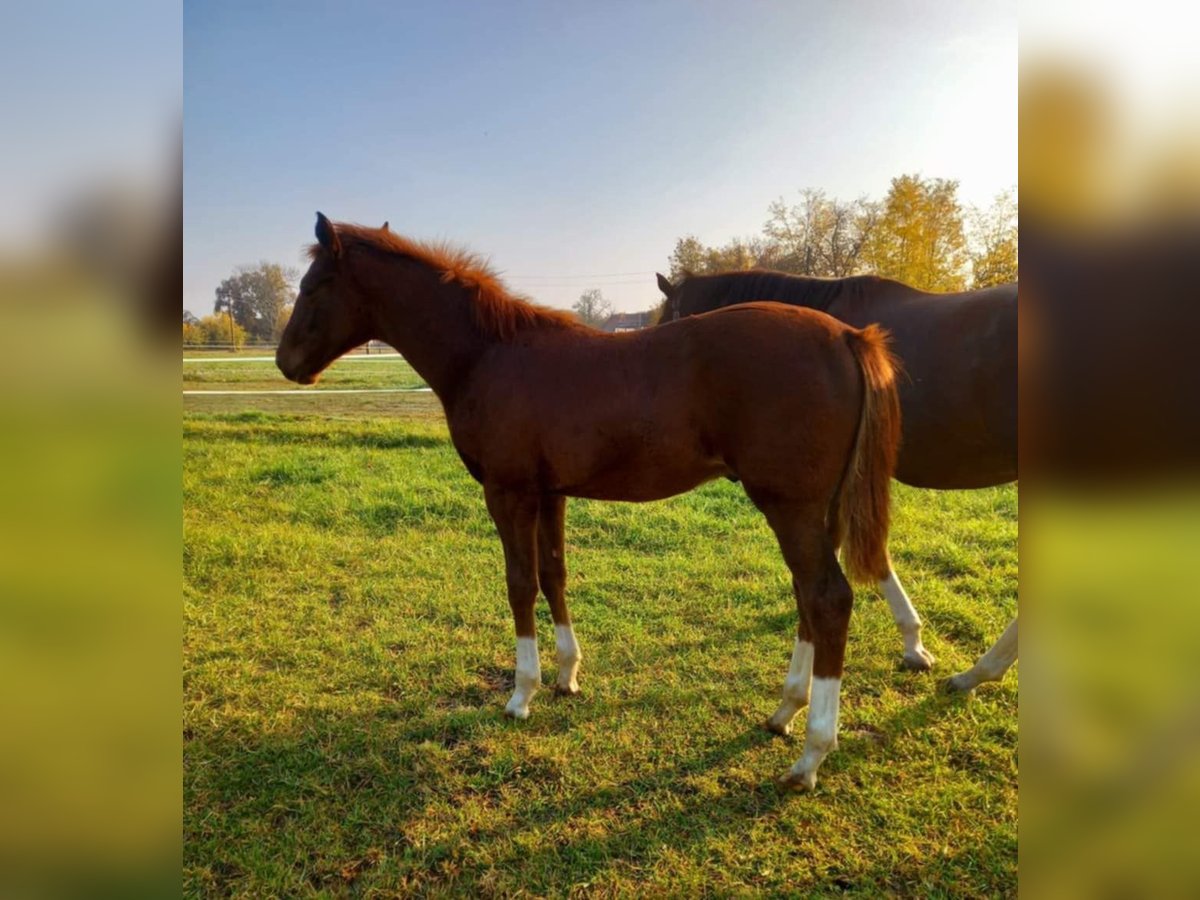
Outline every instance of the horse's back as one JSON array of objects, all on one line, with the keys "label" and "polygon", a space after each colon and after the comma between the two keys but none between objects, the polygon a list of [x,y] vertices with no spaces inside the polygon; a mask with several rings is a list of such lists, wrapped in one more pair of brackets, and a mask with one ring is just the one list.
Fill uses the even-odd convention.
[{"label": "horse's back", "polygon": [[937,294],[913,291],[901,297],[866,298],[831,311],[857,327],[876,321],[892,334],[893,348],[906,370],[899,387],[903,413],[903,436],[896,478],[917,486],[937,488],[975,488],[1008,482],[1017,478],[1017,284],[954,294]]},{"label": "horse's back", "polygon": [[549,332],[496,349],[475,368],[459,406],[449,417],[455,443],[490,479],[532,484],[551,491],[603,499],[652,500],[684,491],[709,478],[731,474],[770,480],[782,490],[803,482],[795,473],[813,469],[809,483],[835,484],[853,439],[861,403],[861,380],[845,337],[849,327],[821,313],[775,304],[750,304],[628,334],[610,335],[593,331]]}]

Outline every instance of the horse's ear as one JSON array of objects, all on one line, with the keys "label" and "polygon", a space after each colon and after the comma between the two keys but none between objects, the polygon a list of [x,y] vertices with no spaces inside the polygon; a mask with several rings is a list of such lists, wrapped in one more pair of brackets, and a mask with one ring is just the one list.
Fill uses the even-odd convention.
[{"label": "horse's ear", "polygon": [[320,246],[327,252],[336,257],[341,255],[341,244],[332,222],[322,213],[318,211],[315,235]]},{"label": "horse's ear", "polygon": [[660,273],[656,273],[658,286],[661,292],[669,298],[673,295],[675,288],[667,278]]},{"label": "horse's ear", "polygon": [[390,222],[386,221],[382,225],[380,230],[384,232],[388,232],[389,230],[389,223]]}]

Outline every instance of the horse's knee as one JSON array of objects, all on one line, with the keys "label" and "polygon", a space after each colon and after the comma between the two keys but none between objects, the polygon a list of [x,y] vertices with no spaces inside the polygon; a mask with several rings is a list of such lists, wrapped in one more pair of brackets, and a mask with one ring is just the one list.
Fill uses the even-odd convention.
[{"label": "horse's knee", "polygon": [[510,602],[515,604],[531,602],[537,596],[538,584],[533,576],[524,572],[515,572],[509,571],[506,576],[506,585]]}]

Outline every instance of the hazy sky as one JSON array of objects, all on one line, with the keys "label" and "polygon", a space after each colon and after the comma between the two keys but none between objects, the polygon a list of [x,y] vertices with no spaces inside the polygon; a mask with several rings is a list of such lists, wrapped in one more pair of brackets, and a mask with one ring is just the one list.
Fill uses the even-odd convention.
[{"label": "hazy sky", "polygon": [[691,233],[710,244],[759,231],[769,202],[811,186],[845,198],[884,195],[891,177],[907,172],[960,179],[963,200],[982,204],[1017,182],[1016,3],[902,2],[398,3],[207,2],[184,5],[185,202],[184,304],[199,315],[211,311],[214,287],[238,264],[269,260],[300,267],[318,208],[334,219],[381,224],[413,237],[452,239],[488,256],[511,286],[546,304],[569,307],[587,287],[600,287],[620,310],[642,309],[659,302],[653,272],[665,269],[676,238]]}]

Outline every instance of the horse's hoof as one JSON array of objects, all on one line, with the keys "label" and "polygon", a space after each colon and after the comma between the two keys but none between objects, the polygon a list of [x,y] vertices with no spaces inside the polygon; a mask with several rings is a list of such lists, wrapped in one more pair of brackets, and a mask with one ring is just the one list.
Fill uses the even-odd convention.
[{"label": "horse's hoof", "polygon": [[782,736],[790,736],[792,729],[792,724],[789,722],[785,724],[777,723],[773,717],[767,719],[763,724],[763,728],[769,732]]},{"label": "horse's hoof", "polygon": [[975,684],[963,674],[961,674],[945,679],[939,685],[939,689],[941,693],[951,695],[962,695],[970,693],[974,689]]},{"label": "horse's hoof", "polygon": [[790,771],[778,779],[777,783],[782,790],[793,792],[810,792],[815,789],[816,779],[816,772],[807,772],[799,773]]},{"label": "horse's hoof", "polygon": [[934,657],[922,648],[921,649],[907,652],[904,655],[902,663],[903,668],[912,671],[922,672],[931,670],[935,661]]},{"label": "horse's hoof", "polygon": [[554,688],[555,695],[562,697],[578,698],[581,694],[578,684],[573,684],[566,686],[556,684]]},{"label": "horse's hoof", "polygon": [[504,710],[504,716],[517,720],[523,720],[528,719],[530,712],[528,706],[515,706],[510,703]]}]

